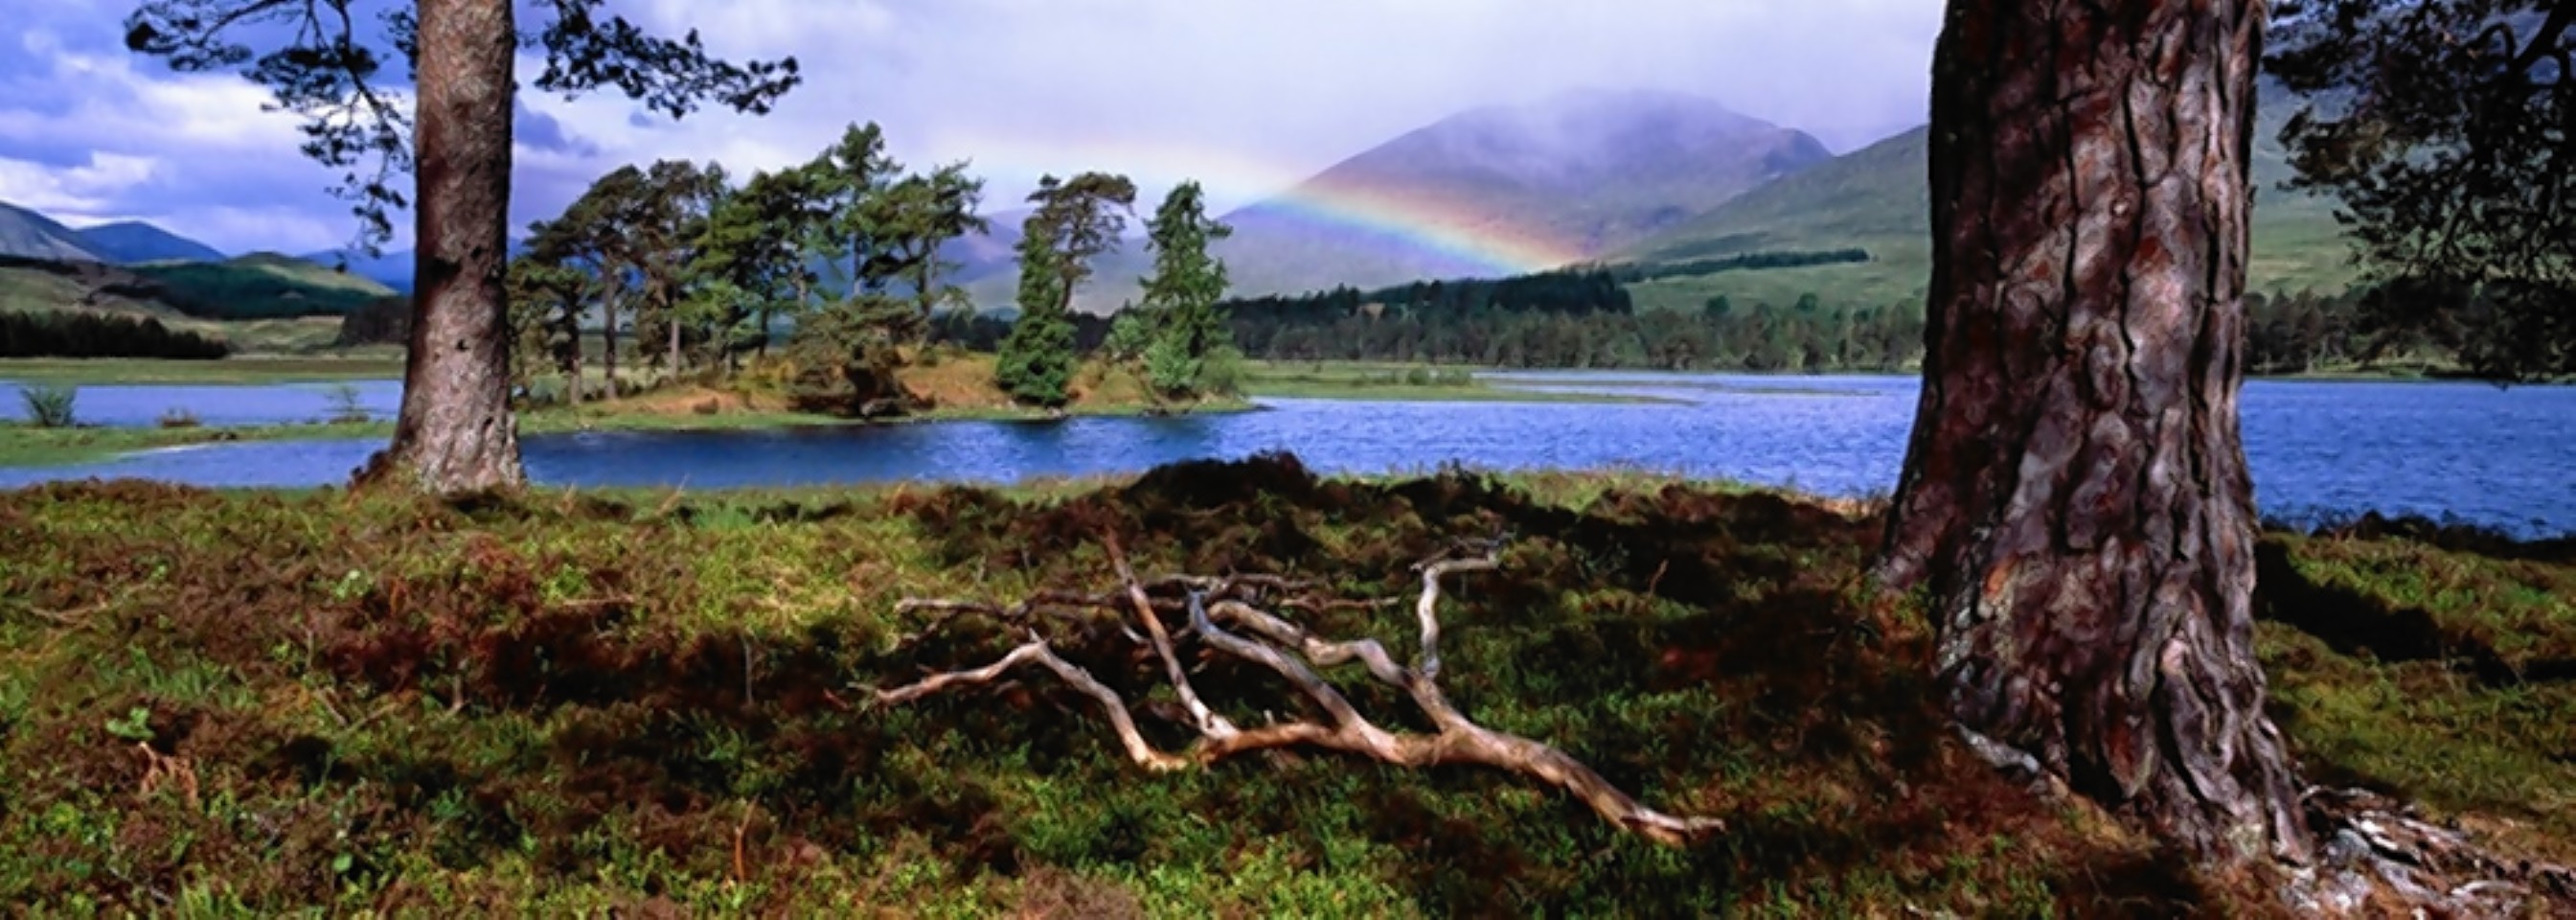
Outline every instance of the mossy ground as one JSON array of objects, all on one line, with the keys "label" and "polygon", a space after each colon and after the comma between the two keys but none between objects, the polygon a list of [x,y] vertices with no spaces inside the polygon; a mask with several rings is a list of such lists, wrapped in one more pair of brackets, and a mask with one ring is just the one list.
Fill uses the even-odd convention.
[{"label": "mossy ground", "polygon": [[[0,496],[0,897],[42,911],[514,913],[638,912],[971,916],[1907,915],[1914,908],[1986,915],[2245,915],[2273,910],[2250,884],[2204,877],[2087,808],[2043,805],[1957,749],[1932,709],[1919,615],[1863,587],[1875,524],[1797,499],[1635,478],[1324,480],[1268,458],[1163,468],[1131,481],[992,491],[959,489],[709,495],[544,493],[446,503],[336,493],[218,493],[132,483],[45,486]],[[1560,745],[1654,806],[1726,819],[1729,832],[1696,850],[1665,850],[1621,834],[1560,794],[1487,770],[1406,771],[1313,752],[1249,757],[1202,772],[1149,776],[1126,762],[1086,701],[1043,677],[885,710],[860,705],[866,686],[988,660],[1014,640],[965,620],[922,642],[894,602],[915,595],[1011,598],[1040,585],[1106,587],[1099,534],[1114,531],[1146,570],[1289,572],[1355,595],[1410,596],[1407,564],[1456,538],[1512,534],[1504,570],[1459,583],[1447,608],[1444,683],[1472,718]],[[2567,601],[2576,555],[2548,547],[2453,545],[2384,536],[2270,538],[2265,572],[2288,565],[2306,593],[2267,593],[2262,638],[2280,717],[2312,776],[2391,787],[2562,859],[2576,833],[2563,790],[2576,789],[2576,701],[2562,668],[2576,625]],[[1240,722],[1296,707],[1274,680],[1214,662],[1196,680]],[[1151,668],[1119,649],[1072,648],[1065,653],[1131,693],[1154,683]],[[1310,625],[1397,642],[1409,636],[1405,611],[1340,612]],[[2411,626],[2378,632],[2299,627],[2333,614],[2379,615]],[[1406,725],[1392,696],[1353,686],[1357,704]]]}]

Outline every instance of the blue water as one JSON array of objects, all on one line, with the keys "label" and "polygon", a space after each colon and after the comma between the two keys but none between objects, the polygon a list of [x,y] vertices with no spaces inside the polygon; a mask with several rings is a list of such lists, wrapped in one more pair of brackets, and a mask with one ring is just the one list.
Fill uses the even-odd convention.
[{"label": "blue water", "polygon": [[[204,426],[230,426],[315,422],[335,417],[340,409],[333,392],[343,384],[317,382],[251,386],[84,385],[77,387],[74,414],[79,424],[112,427],[152,427],[167,413],[182,411],[192,415]],[[359,380],[346,383],[357,395],[357,406],[375,418],[392,419],[399,410],[401,387],[399,380]],[[24,405],[18,384],[0,380],[0,418],[23,419]]]},{"label": "blue water", "polygon": [[[1516,385],[1612,390],[1678,400],[1672,404],[1493,404],[1263,400],[1264,412],[1176,418],[1097,418],[1047,422],[961,422],[749,432],[609,432],[531,436],[523,444],[530,476],[546,485],[727,487],[796,486],[912,480],[1007,482],[1036,477],[1132,472],[1170,461],[1292,450],[1313,468],[1341,472],[1428,471],[1450,461],[1488,469],[1632,467],[1851,495],[1891,490],[1902,459],[1919,383],[1914,378],[1616,374],[1509,375]],[[2265,514],[2302,521],[2374,511],[2458,519],[2526,534],[2576,532],[2576,388],[2436,383],[2318,383],[2254,381],[2242,399],[2244,440]],[[381,444],[369,440],[217,444],[152,452],[79,468],[0,469],[0,487],[65,478],[133,476],[220,486],[301,486],[341,482]],[[119,397],[142,415],[158,416],[160,400],[189,399],[202,417],[297,421],[310,415],[302,388],[163,387]],[[95,389],[82,389],[85,414]]]}]

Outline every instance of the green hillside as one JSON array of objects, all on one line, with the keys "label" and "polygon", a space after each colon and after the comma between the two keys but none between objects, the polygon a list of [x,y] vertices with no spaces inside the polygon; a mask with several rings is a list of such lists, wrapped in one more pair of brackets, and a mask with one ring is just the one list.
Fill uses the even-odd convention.
[{"label": "green hillside", "polygon": [[394,291],[378,282],[284,255],[259,253],[220,262],[159,263],[132,267],[133,272],[162,286],[158,298],[187,315],[212,319],[257,319],[344,315]]},{"label": "green hillside", "polygon": [[331,347],[340,329],[339,313],[391,292],[376,283],[303,262],[273,255],[248,257],[220,263],[172,263],[127,267],[0,256],[0,311],[35,313],[75,311],[154,317],[172,328],[218,335],[231,342],[238,353],[303,353]]},{"label": "green hillside", "polygon": [[[1617,258],[1648,263],[1677,262],[1749,252],[1863,247],[1873,255],[1869,263],[1727,273],[1722,275],[1665,279],[1631,286],[1640,308],[1695,308],[1721,293],[1738,302],[1786,304],[1811,291],[1830,303],[1877,305],[1922,299],[1929,284],[1931,259],[1927,162],[1929,129],[1919,128],[1767,184],[1622,251]],[[2278,188],[2292,171],[2274,136],[2291,109],[2287,102],[2269,105],[2258,129],[2252,167],[2257,188],[2250,287],[2263,291],[2339,290],[2356,278],[2346,243],[2334,221],[2330,202]]]}]

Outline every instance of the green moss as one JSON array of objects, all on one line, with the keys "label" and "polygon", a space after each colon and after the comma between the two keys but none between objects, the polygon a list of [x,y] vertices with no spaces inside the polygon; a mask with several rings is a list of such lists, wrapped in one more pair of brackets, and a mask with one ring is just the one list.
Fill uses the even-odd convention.
[{"label": "green moss", "polygon": [[[0,495],[0,770],[0,898],[41,912],[369,910],[434,914],[655,912],[959,916],[1902,915],[1909,907],[1981,916],[2264,913],[2267,895],[2196,875],[2090,812],[2041,804],[1956,749],[1932,704],[1920,616],[1861,581],[1874,525],[1803,501],[1634,473],[1318,480],[1286,460],[1169,467],[1128,479],[987,490],[914,487],[725,493],[547,491],[446,503],[325,491],[223,493],[132,483],[54,485]],[[1471,717],[1561,746],[1653,805],[1726,819],[1728,831],[1701,848],[1668,850],[1620,833],[1553,790],[1489,770],[1401,770],[1307,750],[1241,758],[1205,770],[1149,775],[1125,761],[1089,702],[1041,677],[896,707],[868,706],[865,688],[988,660],[1018,639],[988,622],[893,613],[904,596],[1017,599],[1042,586],[1107,587],[1101,534],[1116,533],[1146,571],[1291,571],[1341,595],[1409,597],[1409,564],[1457,538],[1516,533],[1501,571],[1463,579],[1450,594],[1444,686]],[[2519,824],[2532,848],[2565,847],[2570,703],[2563,681],[2493,685],[2443,659],[2398,662],[2273,621],[2261,633],[2280,717],[2312,776],[2397,786],[2453,817]],[[2352,587],[2373,600],[2424,597],[2441,621],[2535,630],[2546,600],[2506,592],[2560,585],[2566,561],[2510,562],[2393,539],[2273,539],[2264,545],[2324,578],[2382,552],[2448,572],[2419,586],[2391,574]],[[1193,679],[1241,724],[1300,711],[1274,680],[1211,661]],[[1409,609],[1315,613],[1316,629],[1402,642]],[[1064,649],[1114,685],[1148,687],[1154,669],[1114,644]],[[1348,680],[1353,702],[1392,728],[1415,727],[1398,695]],[[1138,707],[1149,732],[1176,744],[1180,729]],[[2471,591],[2532,607],[2495,615]]]}]

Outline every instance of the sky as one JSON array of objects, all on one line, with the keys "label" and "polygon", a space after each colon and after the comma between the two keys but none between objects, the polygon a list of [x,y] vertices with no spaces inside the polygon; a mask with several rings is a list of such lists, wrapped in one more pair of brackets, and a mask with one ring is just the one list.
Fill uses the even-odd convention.
[{"label": "sky", "polygon": [[[1938,0],[855,0],[608,0],[607,9],[671,36],[696,28],[711,51],[734,59],[796,56],[807,80],[765,118],[705,111],[675,123],[610,92],[569,99],[525,89],[516,119],[513,226],[555,215],[593,178],[622,164],[673,158],[719,161],[737,176],[808,160],[852,122],[879,122],[895,159],[916,169],[964,160],[988,182],[985,212],[1009,211],[1040,174],[1098,169],[1132,175],[1149,201],[1183,178],[1201,181],[1219,212],[1264,198],[1367,148],[1471,107],[1528,102],[1576,89],[1658,89],[1707,96],[1744,113],[1811,132],[1839,153],[1923,123]],[[122,22],[138,0],[0,0],[0,16],[17,34],[0,36],[0,199],[76,225],[143,219],[230,252],[323,250],[348,242],[357,228],[345,205],[324,192],[336,175],[301,157],[295,117],[262,111],[267,93],[234,73],[181,74],[124,49]],[[529,84],[543,62],[525,56],[518,73]],[[355,0],[370,13],[391,0]]]}]

